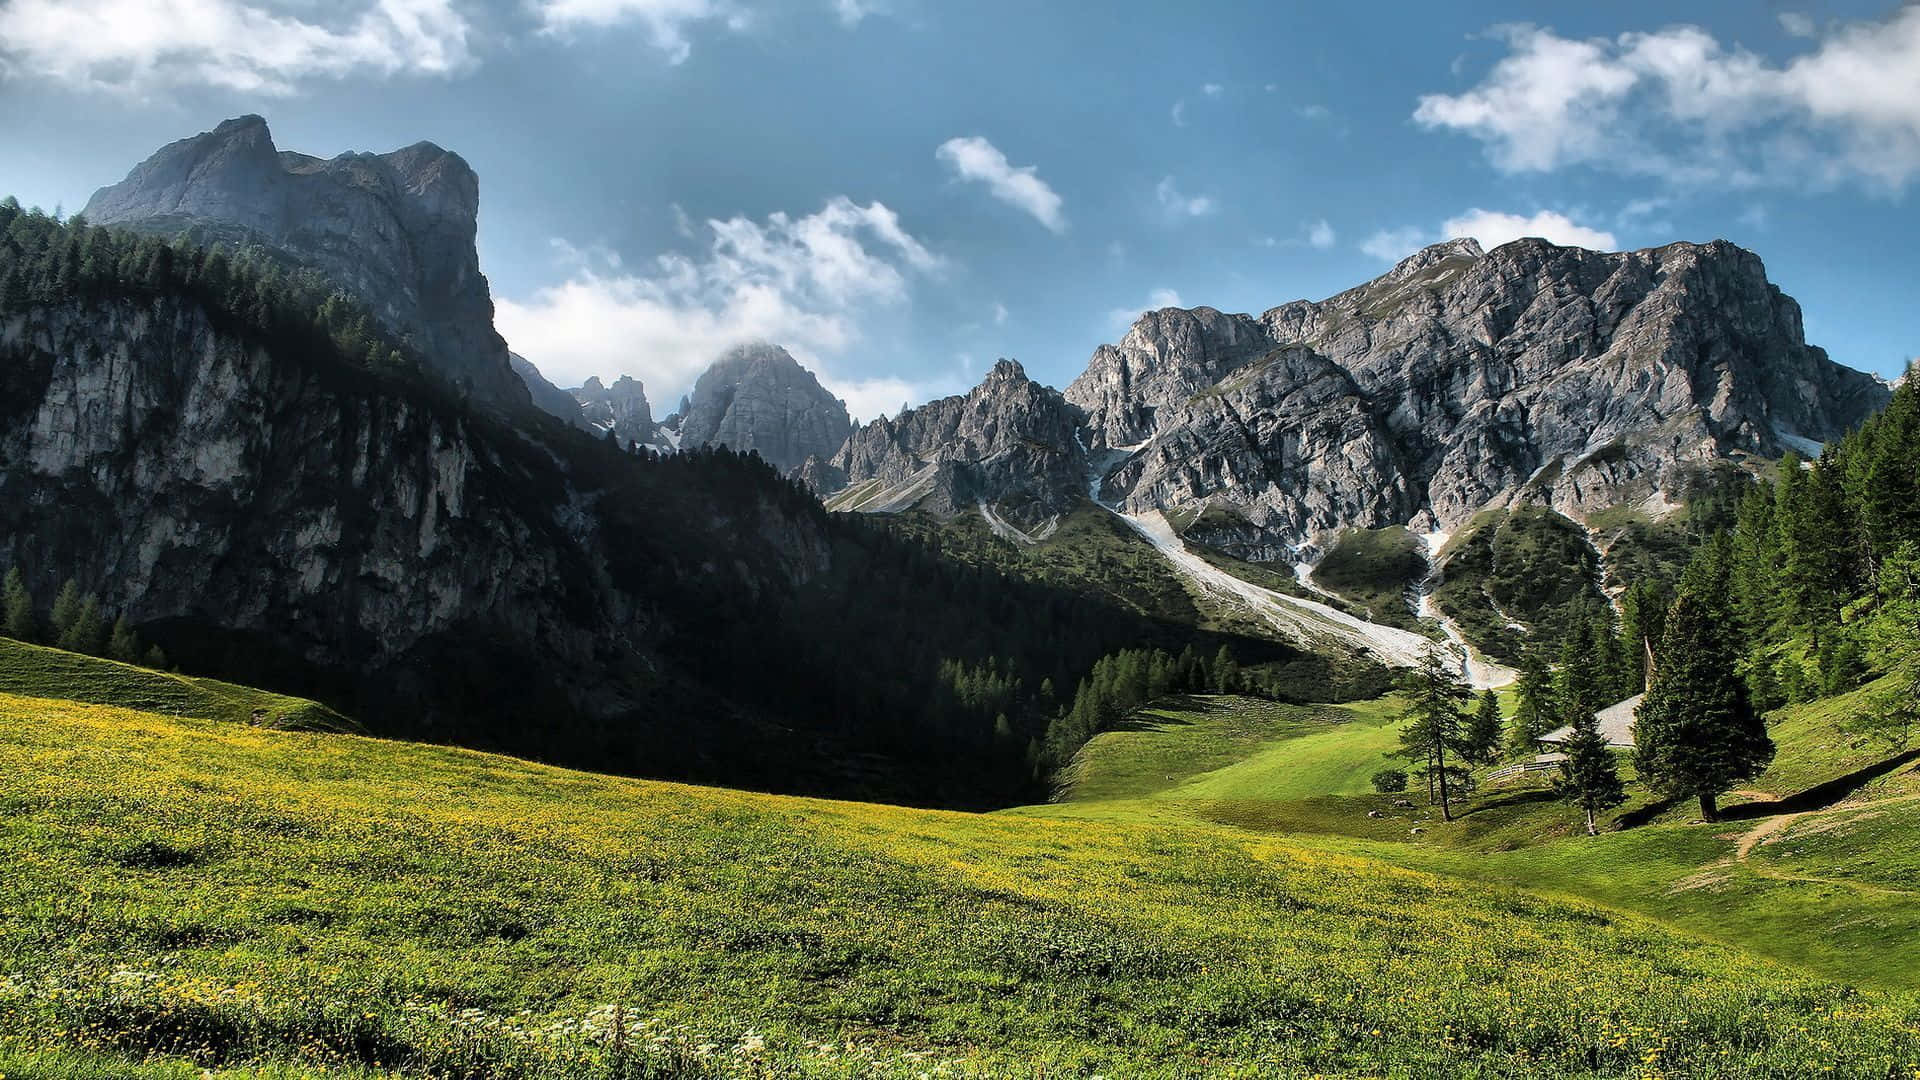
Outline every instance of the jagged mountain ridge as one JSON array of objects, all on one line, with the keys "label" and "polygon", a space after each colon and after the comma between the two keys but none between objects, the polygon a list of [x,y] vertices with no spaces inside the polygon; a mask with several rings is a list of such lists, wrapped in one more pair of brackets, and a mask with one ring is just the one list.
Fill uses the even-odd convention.
[{"label": "jagged mountain ridge", "polygon": [[1065,395],[1088,412],[1092,446],[1129,445],[1131,455],[1105,480],[1108,496],[1135,510],[1215,505],[1233,510],[1269,540],[1299,547],[1332,530],[1413,522],[1446,529],[1522,491],[1573,516],[1672,490],[1686,467],[1733,455],[1769,457],[1836,437],[1884,405],[1888,394],[1879,380],[1836,364],[1805,342],[1798,305],[1769,282],[1759,257],[1724,241],[1603,254],[1531,239],[1484,253],[1469,239],[1426,248],[1374,281],[1318,303],[1297,300],[1252,318],[1203,310],[1151,312],[1118,347],[1103,347]]},{"label": "jagged mountain ridge", "polygon": [[[1805,342],[1798,305],[1767,280],[1760,258],[1723,240],[1606,254],[1522,239],[1487,253],[1469,238],[1425,248],[1374,280],[1320,302],[1293,301],[1254,317],[1207,308],[1150,310],[1116,344],[1100,346],[1062,397],[1084,416],[1083,439],[1099,474],[1098,497],[1134,514],[1166,511],[1195,520],[1188,536],[1245,558],[1294,562],[1311,557],[1318,539],[1347,528],[1411,524],[1420,529],[1451,529],[1482,508],[1525,497],[1575,516],[1622,503],[1658,507],[1700,466],[1724,457],[1770,458],[1837,437],[1885,404],[1885,383],[1837,364]],[[1029,470],[978,496],[1062,499],[1080,490],[1061,471]],[[898,482],[898,463],[882,456],[835,458],[849,491],[879,479]],[[894,499],[874,501],[871,508],[900,509]]]},{"label": "jagged mountain ridge", "polygon": [[974,390],[871,422],[853,433],[825,467],[811,461],[802,474],[813,486],[844,488],[828,505],[836,509],[898,510],[912,505],[950,516],[991,501],[999,512],[1030,525],[1069,510],[1084,488],[1088,456],[1078,438],[1079,414],[1057,391],[1032,381],[1016,361],[1001,359]]},{"label": "jagged mountain ridge", "polygon": [[277,148],[264,118],[249,114],[163,147],[116,184],[98,190],[83,211],[92,224],[131,228],[171,235],[185,231],[205,241],[260,245],[322,272],[362,301],[396,334],[411,338],[438,372],[474,398],[500,410],[525,410],[529,392],[511,365],[506,344],[492,326],[493,302],[475,248],[479,202],[478,177],[461,157],[426,141],[387,154],[347,153],[325,160]]}]

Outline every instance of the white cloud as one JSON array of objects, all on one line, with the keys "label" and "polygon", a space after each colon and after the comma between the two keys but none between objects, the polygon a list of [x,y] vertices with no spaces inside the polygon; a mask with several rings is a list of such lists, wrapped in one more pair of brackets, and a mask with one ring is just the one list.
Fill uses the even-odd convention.
[{"label": "white cloud", "polygon": [[985,183],[994,197],[1026,212],[1050,230],[1057,233],[1065,232],[1067,225],[1063,212],[1063,199],[1048,184],[1039,178],[1034,166],[1013,167],[1005,155],[983,136],[951,138],[938,148],[936,156],[953,170],[960,179]]},{"label": "white cloud", "polygon": [[1004,304],[996,302],[993,306],[992,315],[992,322],[997,326],[1005,324],[1009,317],[1009,312]]},{"label": "white cloud", "polygon": [[1183,99],[1175,102],[1170,111],[1170,116],[1173,124],[1177,127],[1187,127],[1186,108],[1186,103]]},{"label": "white cloud", "polygon": [[1473,237],[1487,251],[1522,237],[1539,237],[1556,244],[1600,250],[1615,250],[1618,244],[1613,233],[1583,225],[1558,212],[1544,211],[1524,215],[1473,208],[1448,219],[1435,230],[1414,226],[1376,231],[1360,245],[1364,253],[1384,261],[1395,262],[1425,246],[1454,238]]},{"label": "white cloud", "polygon": [[1617,243],[1614,233],[1581,225],[1562,214],[1543,210],[1528,216],[1473,208],[1442,223],[1440,239],[1472,237],[1488,250],[1522,237],[1539,237],[1556,244],[1600,250],[1615,250]]},{"label": "white cloud", "polygon": [[1174,216],[1197,217],[1212,213],[1217,208],[1213,199],[1207,196],[1186,196],[1179,191],[1173,177],[1169,176],[1162,179],[1155,189],[1155,196],[1161,207]]},{"label": "white cloud", "polygon": [[848,26],[854,26],[868,16],[884,14],[889,10],[890,5],[882,0],[833,0],[833,6],[841,22]]},{"label": "white cloud", "polygon": [[1336,234],[1334,228],[1323,219],[1310,223],[1306,228],[1306,236],[1308,244],[1317,249],[1329,249],[1336,243]]},{"label": "white cloud", "polygon": [[1434,241],[1431,234],[1425,229],[1415,226],[1377,230],[1360,244],[1360,250],[1369,256],[1389,262],[1396,262],[1416,250]]},{"label": "white cloud", "polygon": [[911,275],[938,271],[942,261],[902,228],[895,213],[877,201],[863,206],[838,196],[812,215],[796,218],[777,212],[761,222],[739,217],[705,221],[709,245],[697,255],[670,253],[656,257],[643,272],[623,272],[603,259],[574,262],[567,280],[519,300],[502,298],[496,304],[496,323],[509,342],[561,385],[576,385],[592,375],[632,374],[663,400],[670,400],[725,348],[750,339],[776,341],[817,367],[820,353],[838,352],[859,338],[857,316],[876,307],[908,303]]},{"label": "white cloud", "polygon": [[1151,291],[1144,305],[1140,307],[1122,307],[1110,309],[1106,314],[1106,322],[1118,332],[1124,332],[1145,312],[1169,307],[1176,308],[1185,306],[1179,293],[1173,289],[1161,287]]},{"label": "white cloud", "polygon": [[470,25],[449,0],[377,0],[336,5],[329,20],[315,21],[313,4],[238,0],[6,0],[0,4],[0,76],[24,75],[94,89],[142,93],[178,86],[205,85],[248,93],[285,95],[303,80],[351,75],[446,75],[468,67]]},{"label": "white cloud", "polygon": [[751,24],[747,11],[725,0],[530,0],[540,19],[542,33],[563,36],[581,29],[602,29],[635,22],[645,30],[652,46],[665,54],[670,64],[681,64],[692,54],[687,29],[697,23],[716,23],[736,32]]},{"label": "white cloud", "polygon": [[1784,32],[1794,37],[1809,38],[1815,36],[1816,30],[1813,19],[1804,13],[1792,12],[1781,12],[1778,16],[1778,20]]},{"label": "white cloud", "polygon": [[[1806,51],[1781,65],[1736,45],[1724,46],[1706,30],[1690,26],[1576,41],[1535,26],[1502,26],[1493,32],[1508,48],[1479,84],[1459,94],[1421,96],[1413,118],[1425,127],[1463,132],[1483,141],[1495,166],[1507,172],[1548,171],[1576,165],[1655,175],[1686,183],[1831,185],[1854,180],[1887,191],[1899,191],[1920,174],[1920,4],[1907,4],[1884,21],[1832,25]],[[1810,22],[1782,21],[1788,30],[1817,32]]]},{"label": "white cloud", "polygon": [[1220,97],[1224,92],[1224,85],[1217,83],[1210,82],[1202,85],[1201,89],[1203,94],[1209,97]]},{"label": "white cloud", "polygon": [[[945,376],[923,381],[915,381],[893,376],[862,379],[838,377],[827,371],[818,370],[816,365],[816,375],[823,386],[847,405],[850,415],[865,422],[885,416],[897,416],[901,406],[916,407],[935,398],[965,391],[968,387],[962,379]],[[971,364],[970,358],[965,358],[961,363],[962,371]]]}]

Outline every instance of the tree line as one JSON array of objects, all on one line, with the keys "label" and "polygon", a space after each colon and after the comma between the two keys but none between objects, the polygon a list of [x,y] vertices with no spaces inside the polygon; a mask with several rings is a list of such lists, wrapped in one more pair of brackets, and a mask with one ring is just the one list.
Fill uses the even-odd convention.
[{"label": "tree line", "polygon": [[83,593],[71,577],[62,585],[43,621],[36,608],[19,566],[9,569],[0,588],[0,615],[4,621],[4,636],[25,642],[40,644],[164,670],[167,657],[157,645],[146,646],[125,615],[104,610],[94,593]]}]

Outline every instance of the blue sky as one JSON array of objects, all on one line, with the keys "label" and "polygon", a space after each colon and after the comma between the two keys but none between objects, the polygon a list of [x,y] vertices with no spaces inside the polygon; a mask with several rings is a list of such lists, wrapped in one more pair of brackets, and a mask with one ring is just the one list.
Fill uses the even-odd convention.
[{"label": "blue sky", "polygon": [[996,356],[1018,357],[1037,378],[1062,386],[1143,307],[1174,303],[1255,312],[1297,297],[1322,298],[1383,271],[1396,256],[1457,231],[1494,243],[1522,234],[1620,249],[1725,236],[1761,253],[1775,282],[1803,303],[1809,339],[1849,365],[1891,375],[1920,350],[1920,5],[1846,2],[1568,5],[1548,19],[1520,3],[1289,6],[1269,3],[942,3],[901,0],[0,0],[0,190],[71,211],[159,145],[247,111],[266,115],[281,147],[322,155],[433,140],[466,156],[482,177],[481,253],[510,342],[561,382],[633,373],[663,413],[728,340],[765,336],[791,346],[865,417],[973,384]]}]

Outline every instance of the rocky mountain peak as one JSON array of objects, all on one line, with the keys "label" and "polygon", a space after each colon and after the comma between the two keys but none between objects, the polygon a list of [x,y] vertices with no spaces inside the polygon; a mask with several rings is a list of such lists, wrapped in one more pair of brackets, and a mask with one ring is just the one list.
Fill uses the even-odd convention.
[{"label": "rocky mountain peak", "polygon": [[916,507],[946,515],[990,504],[1008,518],[1030,526],[1068,510],[1084,491],[1087,457],[1078,437],[1081,414],[1057,391],[1030,380],[1016,361],[1001,359],[973,390],[875,421],[855,431],[825,469],[815,468],[811,475],[846,485],[828,504],[836,508],[892,512]]},{"label": "rocky mountain peak", "polygon": [[1262,552],[1298,547],[1331,530],[1431,519],[1447,528],[1488,505],[1518,497],[1539,498],[1570,514],[1643,501],[1679,484],[1687,470],[1727,454],[1767,456],[1835,437],[1884,404],[1887,391],[1871,377],[1835,364],[1804,340],[1798,305],[1769,282],[1758,256],[1723,240],[1608,254],[1560,246],[1535,237],[1484,252],[1469,239],[1417,251],[1380,277],[1321,302],[1291,301],[1253,320],[1205,309],[1144,315],[1117,346],[1101,346],[1066,395],[1088,413],[1094,439],[1133,452],[1107,479],[1106,489],[1134,509],[1225,508],[1245,519],[1235,535],[1259,535]]},{"label": "rocky mountain peak", "polygon": [[627,375],[620,375],[609,387],[597,376],[589,377],[583,385],[570,392],[577,403],[579,415],[590,430],[600,434],[611,432],[621,444],[636,443],[648,444],[657,441],[657,429],[643,383]]},{"label": "rocky mountain peak", "polygon": [[492,302],[475,247],[479,201],[478,177],[461,157],[426,141],[387,154],[345,153],[327,160],[277,148],[264,118],[249,114],[161,148],[120,182],[97,191],[84,210],[90,222],[169,233],[195,232],[207,241],[267,247],[323,273],[368,306],[392,332],[413,338],[436,370],[482,403],[509,410],[527,407],[529,395],[492,323]]},{"label": "rocky mountain peak", "polygon": [[680,446],[725,445],[738,451],[754,450],[782,470],[792,470],[811,456],[830,458],[845,440],[852,425],[845,406],[783,348],[763,341],[731,347],[699,377],[681,415]]}]

